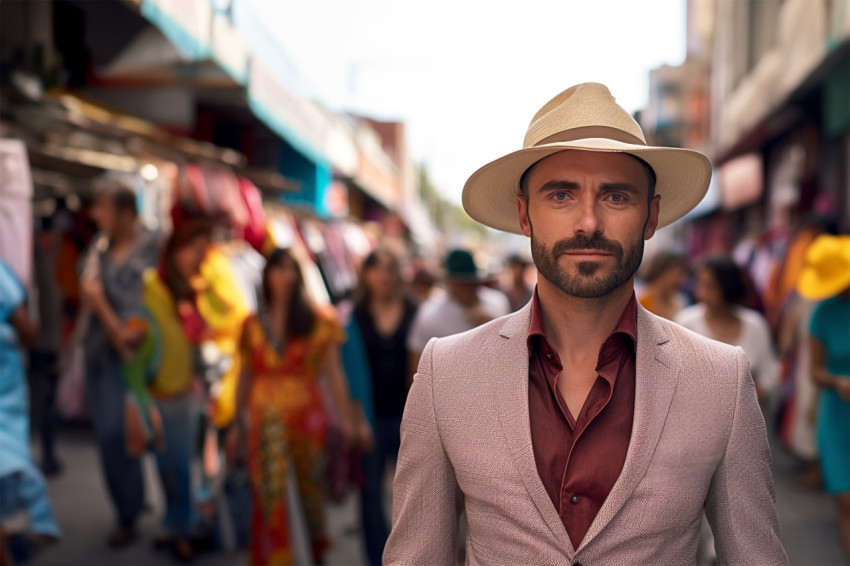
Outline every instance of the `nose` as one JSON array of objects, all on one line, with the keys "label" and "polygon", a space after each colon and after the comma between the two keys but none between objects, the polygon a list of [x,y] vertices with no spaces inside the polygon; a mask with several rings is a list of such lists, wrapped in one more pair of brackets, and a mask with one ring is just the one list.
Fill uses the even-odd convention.
[{"label": "nose", "polygon": [[601,231],[601,223],[598,215],[596,198],[582,198],[577,208],[576,232],[590,235]]}]

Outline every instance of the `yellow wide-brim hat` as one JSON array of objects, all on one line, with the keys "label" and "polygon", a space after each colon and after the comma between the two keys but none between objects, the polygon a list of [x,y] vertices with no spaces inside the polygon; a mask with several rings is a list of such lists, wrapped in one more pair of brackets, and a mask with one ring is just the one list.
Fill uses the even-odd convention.
[{"label": "yellow wide-brim hat", "polygon": [[670,224],[694,208],[705,196],[711,177],[711,163],[705,155],[689,149],[648,146],[641,128],[628,112],[618,105],[606,86],[596,83],[584,83],[569,88],[552,99],[537,112],[529,125],[522,148],[484,166],[471,175],[464,186],[462,198],[464,209],[476,221],[502,231],[521,233],[517,210],[516,198],[520,191],[520,180],[525,171],[545,157],[566,150],[627,153],[640,158],[651,166],[656,176],[655,194],[660,196],[659,227]]},{"label": "yellow wide-brim hat", "polygon": [[811,300],[823,300],[837,295],[850,287],[850,235],[821,235],[810,244],[806,251],[806,264],[798,281],[798,291],[802,297]]}]

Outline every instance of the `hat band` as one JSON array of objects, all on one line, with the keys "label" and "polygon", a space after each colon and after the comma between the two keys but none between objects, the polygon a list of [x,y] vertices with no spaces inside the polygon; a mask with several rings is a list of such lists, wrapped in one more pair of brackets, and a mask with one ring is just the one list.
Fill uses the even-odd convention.
[{"label": "hat band", "polygon": [[538,146],[552,143],[569,142],[591,138],[604,138],[625,143],[645,146],[646,142],[638,137],[619,129],[606,126],[586,126],[574,128],[553,134],[533,144],[533,146]]}]

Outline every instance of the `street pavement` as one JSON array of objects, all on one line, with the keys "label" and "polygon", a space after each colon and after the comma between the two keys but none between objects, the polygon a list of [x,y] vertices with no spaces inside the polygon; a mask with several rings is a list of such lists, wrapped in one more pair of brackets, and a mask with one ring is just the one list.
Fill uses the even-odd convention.
[{"label": "street pavement", "polygon": [[795,482],[795,477],[803,471],[804,465],[779,446],[775,439],[771,439],[772,450],[774,461],[774,474],[776,489],[777,511],[779,516],[782,540],[789,558],[790,564],[804,566],[837,566],[845,564],[838,536],[835,502],[819,488],[802,488]]},{"label": "street pavement", "polygon": [[[106,539],[114,525],[114,515],[103,483],[93,436],[89,430],[73,430],[60,433],[57,452],[65,467],[64,472],[47,483],[58,522],[63,530],[63,538],[60,543],[40,549],[28,564],[35,566],[139,566],[175,563],[168,552],[155,549],[152,542],[158,531],[158,521],[165,506],[153,458],[145,458],[146,497],[150,508],[141,518],[138,539],[129,547],[118,550],[109,549]],[[352,496],[340,505],[327,507],[328,530],[334,545],[327,556],[326,565],[331,566],[357,566],[365,563],[358,527],[356,498]],[[246,552],[205,552],[196,556],[195,562],[205,566],[246,565],[248,560]]]},{"label": "street pavement", "polygon": [[[104,542],[113,524],[113,517],[102,482],[93,439],[88,430],[71,430],[60,433],[58,452],[65,465],[65,473],[49,482],[49,489],[58,519],[64,531],[63,541],[38,552],[29,563],[35,566],[135,566],[171,563],[171,556],[154,549],[151,542],[157,531],[157,521],[162,509],[162,499],[152,459],[145,462],[148,500],[151,508],[141,520],[139,538],[131,547],[121,550],[110,550]],[[782,537],[792,565],[843,565],[838,539],[833,502],[819,490],[798,488],[793,478],[801,469],[801,464],[779,447],[773,447],[776,476],[777,506],[782,528]],[[351,497],[341,505],[328,507],[328,528],[335,545],[327,558],[327,565],[354,566],[364,563],[357,517],[356,497]],[[210,566],[247,564],[245,552],[233,553],[215,552],[200,554],[195,562]]]}]

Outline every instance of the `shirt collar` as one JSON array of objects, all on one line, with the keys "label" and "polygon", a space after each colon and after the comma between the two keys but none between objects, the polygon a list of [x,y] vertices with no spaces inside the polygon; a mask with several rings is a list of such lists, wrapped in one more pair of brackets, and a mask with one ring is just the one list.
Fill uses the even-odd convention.
[{"label": "shirt collar", "polygon": [[[617,324],[605,342],[608,342],[614,335],[621,334],[630,338],[630,345],[633,352],[636,350],[637,330],[636,313],[637,315],[637,303],[634,291]],[[538,336],[546,340],[543,324],[543,315],[539,303],[538,290],[536,285],[531,303],[531,318],[527,341],[530,356],[535,350],[533,337]]]}]

